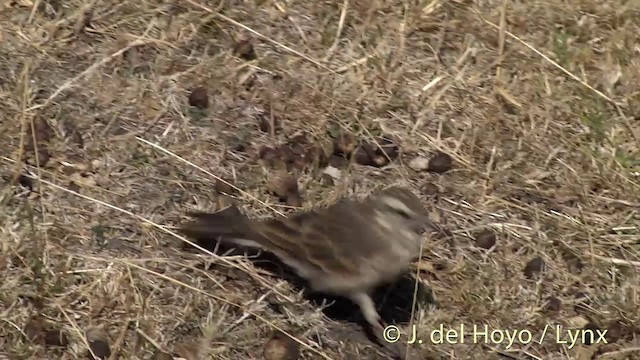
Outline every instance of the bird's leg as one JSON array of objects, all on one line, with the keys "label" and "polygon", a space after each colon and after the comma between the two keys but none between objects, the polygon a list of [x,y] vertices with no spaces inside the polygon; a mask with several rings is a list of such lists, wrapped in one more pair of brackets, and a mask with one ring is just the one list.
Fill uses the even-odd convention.
[{"label": "bird's leg", "polygon": [[357,292],[349,295],[348,297],[357,305],[358,305],[365,319],[371,326],[374,334],[379,344],[391,350],[396,356],[401,356],[402,351],[398,344],[392,343],[385,339],[383,334],[384,330],[387,326],[381,318],[375,307],[375,305],[370,295],[364,292]]},{"label": "bird's leg", "polygon": [[382,320],[375,307],[375,305],[370,295],[364,292],[358,292],[350,295],[349,298],[357,305],[358,305],[366,321],[373,327],[384,326]]}]

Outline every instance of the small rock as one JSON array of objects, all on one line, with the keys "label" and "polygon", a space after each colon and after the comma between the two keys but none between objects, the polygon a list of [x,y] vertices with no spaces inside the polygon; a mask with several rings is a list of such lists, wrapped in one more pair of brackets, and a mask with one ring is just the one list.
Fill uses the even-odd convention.
[{"label": "small rock", "polygon": [[207,89],[203,87],[198,87],[193,90],[189,96],[189,105],[196,107],[200,109],[204,109],[208,108],[209,104],[209,100],[208,96]]},{"label": "small rock", "polygon": [[245,39],[237,42],[234,46],[233,51],[235,55],[247,61],[251,61],[256,59],[257,57],[254,47],[250,39]]},{"label": "small rock", "polygon": [[335,167],[331,166],[327,166],[327,167],[323,169],[322,173],[327,175],[331,177],[333,179],[338,180],[340,179],[342,174],[341,170]]},{"label": "small rock", "polygon": [[17,181],[18,184],[26,188],[30,191],[33,191],[33,182],[31,178],[22,174],[18,176]]},{"label": "small rock", "polygon": [[440,152],[439,151],[436,155],[429,160],[427,171],[440,174],[450,170],[452,167],[452,159],[450,155]]},{"label": "small rock", "polygon": [[328,160],[328,165],[337,168],[345,168],[349,165],[349,161],[343,157],[341,156],[331,155]]},{"label": "small rock", "polygon": [[184,359],[189,360],[198,360],[202,354],[200,354],[200,347],[197,341],[189,341],[181,343],[176,345],[174,350],[176,355]]},{"label": "small rock", "polygon": [[379,168],[387,165],[398,156],[397,148],[394,143],[382,138],[377,138],[376,140],[380,146],[379,148],[376,144],[361,143],[356,149],[354,155],[356,163],[363,165],[377,167]]},{"label": "small rock", "polygon": [[268,164],[272,164],[276,161],[279,156],[278,152],[274,149],[269,147],[265,146],[261,147],[258,153],[258,157],[262,160]]},{"label": "small rock", "polygon": [[380,147],[376,146],[376,153],[383,156],[387,161],[391,160],[392,161],[398,157],[399,153],[399,148],[397,144],[390,137],[386,136],[375,137],[376,142]]},{"label": "small rock", "polygon": [[334,152],[333,150],[334,155],[340,155],[348,157],[353,153],[356,148],[356,141],[355,137],[351,134],[342,132],[338,136],[334,141]]},{"label": "small rock", "polygon": [[67,337],[63,331],[57,330],[47,330],[44,335],[45,344],[49,346],[64,347],[68,346],[69,342]]},{"label": "small rock", "polygon": [[435,184],[431,182],[426,182],[422,187],[422,193],[425,195],[430,196],[434,196],[438,194],[439,192],[439,187]]},{"label": "small rock", "polygon": [[336,185],[336,180],[332,177],[331,176],[326,174],[322,174],[321,179],[321,184],[325,185],[332,186]]},{"label": "small rock", "polygon": [[219,209],[223,209],[231,206],[236,204],[235,199],[227,195],[223,194],[219,194],[216,200],[217,208]]},{"label": "small rock", "polygon": [[353,155],[355,162],[358,164],[366,166],[374,166],[375,164],[374,158],[375,154],[368,144],[364,144],[357,147],[354,152]]},{"label": "small rock", "polygon": [[545,310],[553,312],[557,312],[561,310],[562,303],[560,299],[554,296],[551,296],[546,299]]},{"label": "small rock", "polygon": [[28,340],[34,343],[38,343],[42,339],[43,333],[43,328],[42,319],[36,316],[34,316],[27,322],[25,326],[23,331],[26,336]]},{"label": "small rock", "polygon": [[293,157],[292,161],[288,162],[287,163],[287,169],[290,171],[295,170],[300,171],[304,170],[307,166],[308,165],[306,160],[304,156],[301,156],[297,155]]},{"label": "small rock", "polygon": [[419,156],[410,160],[408,164],[409,168],[410,168],[415,171],[423,171],[429,168],[429,161],[426,157]]},{"label": "small rock", "polygon": [[300,155],[296,154],[289,149],[286,149],[289,151],[282,151],[282,159],[284,160],[287,171],[291,171],[295,170],[300,171],[304,170],[307,166],[307,160],[304,155]]},{"label": "small rock", "polygon": [[258,123],[258,127],[260,131],[268,133],[274,133],[281,128],[280,122],[278,118],[270,113],[270,110],[268,113],[257,115]]},{"label": "small rock", "polygon": [[[33,166],[40,165],[38,166],[45,167],[53,155],[49,150],[49,143],[51,139],[55,134],[55,132],[46,119],[37,116],[33,121],[34,133],[33,135],[30,126],[27,130],[25,148],[25,162]],[[33,140],[35,134],[35,144]]]},{"label": "small rock", "polygon": [[91,352],[99,359],[106,359],[111,356],[111,352],[108,340],[108,335],[101,330],[97,329],[93,329],[88,331],[86,335],[89,344],[90,350],[87,351],[87,359],[94,359]]},{"label": "small rock", "polygon": [[279,159],[283,162],[285,167],[287,171],[297,170],[300,171],[307,167],[307,162],[305,156],[297,153],[300,149],[296,149],[289,144],[285,144],[280,146],[276,149]]},{"label": "small rock", "polygon": [[221,181],[224,179],[217,179],[216,182],[215,188],[217,193],[219,194],[223,194],[232,195],[236,193],[237,193],[237,189],[231,186],[231,182],[227,181]]},{"label": "small rock", "polygon": [[575,254],[568,249],[563,247],[561,250],[561,255],[567,266],[572,273],[579,273],[584,269],[584,264],[580,258]]},{"label": "small rock", "polygon": [[157,350],[154,354],[152,358],[154,360],[173,360],[174,358],[173,356],[167,353],[160,350]]},{"label": "small rock", "polygon": [[[89,346],[94,355],[99,359],[103,360],[109,358],[111,355],[110,347],[107,341],[102,339],[89,340]],[[87,359],[95,359],[88,350],[87,355]]]},{"label": "small rock", "polygon": [[594,342],[599,339],[595,336],[601,332],[602,332],[598,325],[592,322],[589,322],[583,327],[582,338],[584,344],[586,345],[590,345],[594,343]]},{"label": "small rock", "polygon": [[528,262],[525,267],[524,270],[524,275],[529,279],[537,279],[540,274],[546,267],[546,265],[544,261],[541,257],[536,257]]},{"label": "small rock", "polygon": [[277,330],[265,345],[263,351],[264,360],[297,360],[300,356],[300,351],[298,343],[286,335],[278,331]]},{"label": "small rock", "polygon": [[298,194],[298,187],[297,180],[294,176],[288,175],[277,175],[270,177],[270,178],[267,184],[267,189],[275,195],[282,201],[286,201],[290,194]]},{"label": "small rock", "polygon": [[608,343],[614,343],[621,339],[623,335],[623,324],[618,320],[612,320],[608,323],[607,328],[607,333],[605,337]]},{"label": "small rock", "polygon": [[496,243],[496,236],[494,232],[490,230],[486,229],[480,232],[476,235],[475,244],[476,246],[480,248],[487,249],[487,250],[493,247]]},{"label": "small rock", "polygon": [[287,194],[285,201],[285,205],[292,207],[302,207],[302,199],[300,194],[296,192],[297,193],[291,193]]}]

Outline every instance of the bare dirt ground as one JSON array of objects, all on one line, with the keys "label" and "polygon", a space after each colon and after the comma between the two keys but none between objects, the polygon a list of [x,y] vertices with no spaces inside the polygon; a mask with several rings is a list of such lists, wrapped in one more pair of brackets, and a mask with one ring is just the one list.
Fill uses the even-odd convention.
[{"label": "bare dirt ground", "polygon": [[[380,349],[366,339],[350,310],[324,312],[294,284],[238,255],[215,256],[182,249],[183,241],[170,233],[189,210],[215,210],[222,205],[220,177],[240,188],[235,201],[251,216],[267,216],[299,204],[305,208],[329,204],[339,197],[362,195],[379,186],[400,182],[419,192],[442,231],[429,230],[421,258],[412,268],[413,285],[390,287],[377,299],[382,314],[406,332],[412,308],[415,328],[423,343],[410,346],[415,359],[639,359],[640,138],[640,3],[636,1],[373,1],[355,0],[333,1],[108,1],[9,0],[0,2],[0,166],[3,182],[0,202],[0,358],[85,359],[89,346],[97,356],[126,359],[203,358],[228,359],[293,359],[321,359],[384,358]],[[383,134],[398,145],[399,155],[359,159],[329,158],[334,177],[321,173],[323,156],[299,157],[290,149],[287,164],[300,189],[282,201],[272,194],[274,179],[286,170],[271,148],[299,139],[301,134],[331,155],[333,138],[349,135],[371,144]],[[466,325],[465,341],[436,344],[429,338],[435,328],[458,329]],[[452,157],[454,166],[443,174],[425,170],[421,165],[440,151]],[[573,347],[566,332],[556,334],[558,329],[608,331],[592,345],[580,338]],[[520,334],[511,345],[496,332],[493,341],[473,337],[473,325]],[[195,97],[204,87],[209,104]],[[278,345],[289,354],[268,355]],[[276,328],[296,338],[273,335]]]}]

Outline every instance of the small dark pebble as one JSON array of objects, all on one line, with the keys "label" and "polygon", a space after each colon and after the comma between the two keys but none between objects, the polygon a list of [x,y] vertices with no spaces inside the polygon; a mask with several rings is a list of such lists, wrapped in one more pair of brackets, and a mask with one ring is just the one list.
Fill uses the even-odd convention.
[{"label": "small dark pebble", "polygon": [[258,122],[258,129],[263,132],[270,132],[271,130],[271,119],[267,116],[263,115],[259,115],[257,118]]},{"label": "small dark pebble", "polygon": [[291,148],[293,152],[299,155],[303,155],[306,151],[306,147],[309,143],[308,139],[307,139],[306,135],[302,134],[299,134],[294,136],[288,140],[288,144]]},{"label": "small dark pebble", "polygon": [[379,155],[387,155],[384,157],[392,161],[396,159],[399,154],[399,148],[397,144],[389,137],[385,136],[381,136],[376,138],[377,143],[380,145],[379,149],[376,145],[377,150],[376,150]]},{"label": "small dark pebble", "polygon": [[34,103],[41,103],[45,101],[50,95],[50,92],[44,89],[38,89],[35,93],[34,97],[33,98]]},{"label": "small dark pebble", "polygon": [[[52,156],[48,148],[47,144],[39,144],[37,152],[29,151],[28,149],[27,156],[25,162],[30,165],[35,166],[40,165],[40,167],[45,167],[48,163]],[[35,158],[37,153],[37,159]]]},{"label": "small dark pebble", "polygon": [[297,192],[293,192],[286,195],[285,203],[287,206],[296,207],[302,207],[302,200],[301,195]]},{"label": "small dark pebble", "polygon": [[237,42],[234,46],[233,51],[235,55],[247,61],[251,61],[256,59],[257,57],[254,47],[250,39],[246,39]]},{"label": "small dark pebble", "polygon": [[[111,356],[111,351],[109,345],[105,340],[101,339],[89,340],[89,346],[91,350],[96,357],[100,359],[106,359]],[[87,351],[87,359],[94,359],[90,351]]]},{"label": "small dark pebble", "polygon": [[439,189],[437,185],[431,182],[426,182],[422,187],[422,193],[425,195],[430,196],[434,196],[438,194],[439,193]]},{"label": "small dark pebble", "polygon": [[380,167],[385,166],[398,157],[399,152],[399,148],[390,138],[382,136],[384,137],[375,137],[375,143],[370,144],[368,143],[362,143],[355,149],[355,153],[354,155],[356,163],[367,166]]},{"label": "small dark pebble", "polygon": [[599,335],[601,334],[602,330],[595,323],[591,322],[589,322],[584,326],[581,340],[582,340],[585,345],[590,345],[594,343],[595,341],[599,340]]},{"label": "small dark pebble", "polygon": [[264,359],[269,360],[297,360],[300,356],[300,349],[298,343],[286,335],[278,331],[276,331],[264,346],[263,353]]},{"label": "small dark pebble", "polygon": [[258,155],[258,157],[268,163],[272,163],[273,162],[279,157],[278,153],[275,149],[268,147],[264,146],[259,150]]},{"label": "small dark pebble", "polygon": [[270,177],[267,183],[267,189],[274,195],[278,197],[280,201],[286,202],[291,194],[297,194],[299,190],[296,177],[291,175],[284,176],[274,176]]},{"label": "small dark pebble", "polygon": [[31,178],[22,174],[18,176],[17,182],[22,186],[28,189],[30,190],[28,191],[33,191],[33,182]]},{"label": "small dark pebble", "polygon": [[[39,144],[49,142],[53,136],[54,136],[55,132],[49,123],[45,118],[39,117],[34,120],[34,126],[36,141]],[[33,144],[33,138],[29,136],[29,144],[28,149],[34,149]]]},{"label": "small dark pebble", "polygon": [[340,133],[334,141],[334,149],[333,153],[336,155],[349,156],[353,153],[356,148],[356,141],[354,136],[348,133]]},{"label": "small dark pebble", "polygon": [[389,159],[383,152],[376,148],[376,146],[371,144],[360,144],[356,149],[354,153],[355,162],[361,165],[376,167],[381,167],[385,166],[389,164]]},{"label": "small dark pebble", "polygon": [[349,165],[349,161],[345,158],[341,156],[333,155],[331,155],[328,160],[328,165],[329,165],[338,169],[347,167]]},{"label": "small dark pebble", "polygon": [[541,257],[536,257],[528,262],[525,267],[524,270],[524,275],[529,279],[536,279],[544,269],[545,269],[546,265],[544,261]]},{"label": "small dark pebble", "polygon": [[45,333],[45,344],[49,346],[66,347],[69,343],[68,339],[64,332],[57,330],[47,330]]},{"label": "small dark pebble", "polygon": [[368,144],[364,144],[357,147],[353,153],[354,159],[357,164],[368,166],[373,166],[374,162],[372,156],[375,153],[370,149]]},{"label": "small dark pebble", "polygon": [[612,320],[608,323],[607,328],[607,333],[605,337],[608,343],[614,343],[621,339],[623,334],[623,324],[618,320]]},{"label": "small dark pebble", "polygon": [[158,350],[154,353],[154,354],[152,358],[154,360],[173,360],[174,358],[173,356],[165,352]]},{"label": "small dark pebble", "polygon": [[441,152],[437,152],[429,161],[427,171],[440,174],[449,171],[452,167],[452,159],[450,155]]},{"label": "small dark pebble", "polygon": [[492,247],[496,244],[496,236],[494,232],[490,230],[486,229],[479,232],[476,236],[475,241],[475,245],[480,248],[486,249],[490,249]]},{"label": "small dark pebble", "polygon": [[288,158],[286,162],[286,166],[288,171],[297,170],[301,171],[306,168],[308,164],[307,163],[306,158],[303,156],[298,155],[294,155],[289,158]]},{"label": "small dark pebble", "polygon": [[565,262],[567,266],[570,270],[574,270],[579,273],[579,272],[583,270],[584,266],[584,265],[581,259],[576,255],[566,250],[565,250],[563,251],[562,252],[562,257]]},{"label": "small dark pebble", "polygon": [[262,114],[258,116],[258,127],[260,131],[268,133],[274,132],[280,128],[280,123],[277,117],[273,116],[269,114]]},{"label": "small dark pebble", "polygon": [[208,96],[207,89],[203,87],[194,88],[189,96],[189,105],[196,107],[200,109],[204,109],[208,108],[209,104],[209,100]]},{"label": "small dark pebble", "polygon": [[560,299],[554,296],[551,296],[546,299],[545,310],[553,312],[557,312],[561,309],[562,303]]},{"label": "small dark pebble", "polygon": [[25,326],[23,331],[29,341],[36,343],[42,339],[43,330],[42,321],[39,317],[32,317]]},{"label": "small dark pebble", "polygon": [[219,179],[215,181],[217,182],[215,187],[218,194],[226,194],[231,195],[236,193],[237,191],[235,188],[230,185],[232,183],[229,181],[223,182],[223,181]]},{"label": "small dark pebble", "polygon": [[290,171],[294,169],[301,170],[305,168],[307,164],[305,157],[296,153],[296,149],[288,144],[284,144],[276,147],[276,152],[278,155],[278,159],[285,165],[287,170]]}]

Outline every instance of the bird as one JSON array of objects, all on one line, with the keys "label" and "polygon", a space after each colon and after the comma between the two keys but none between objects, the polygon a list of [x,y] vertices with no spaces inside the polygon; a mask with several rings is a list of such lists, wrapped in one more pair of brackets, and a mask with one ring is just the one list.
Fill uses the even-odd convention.
[{"label": "bird", "polygon": [[262,250],[272,253],[308,282],[313,291],[348,298],[359,307],[365,320],[375,329],[374,333],[379,340],[385,325],[377,311],[371,295],[377,286],[394,280],[407,270],[411,262],[420,256],[422,237],[425,227],[429,223],[427,211],[419,198],[408,188],[397,184],[372,192],[363,199],[345,197],[332,205],[268,219],[252,219],[244,215],[234,204],[216,213],[200,212],[188,212],[193,220],[178,228],[186,236],[198,239],[215,239],[237,246]]}]

